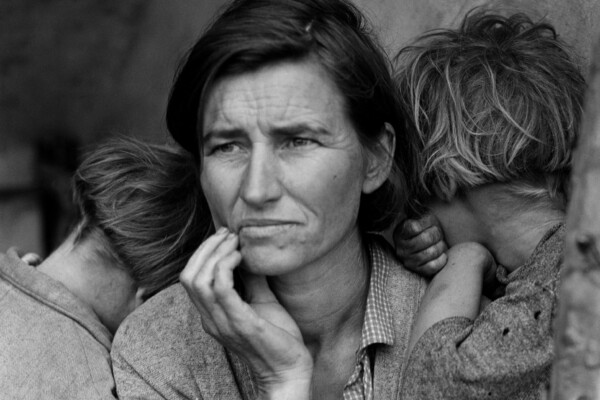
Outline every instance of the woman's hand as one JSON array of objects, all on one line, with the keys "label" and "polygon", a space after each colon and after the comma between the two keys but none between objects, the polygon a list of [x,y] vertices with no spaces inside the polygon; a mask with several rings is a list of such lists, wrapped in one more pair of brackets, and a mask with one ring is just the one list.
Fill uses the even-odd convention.
[{"label": "woman's hand", "polygon": [[431,277],[439,272],[445,265],[447,261],[447,248],[442,229],[436,217],[431,214],[426,214],[418,219],[406,219],[399,224],[394,231],[393,237],[397,255],[405,267],[417,273],[426,277]]},{"label": "woman's hand", "polygon": [[270,289],[264,276],[253,275],[245,271],[240,271],[247,295],[247,303],[242,299],[234,288],[233,270],[239,265],[242,259],[238,249],[238,236],[222,228],[201,245],[191,258],[180,276],[180,280],[194,304],[201,314],[204,329],[224,346],[244,359],[255,374],[262,398],[309,399],[313,362],[296,323],[279,303]]}]

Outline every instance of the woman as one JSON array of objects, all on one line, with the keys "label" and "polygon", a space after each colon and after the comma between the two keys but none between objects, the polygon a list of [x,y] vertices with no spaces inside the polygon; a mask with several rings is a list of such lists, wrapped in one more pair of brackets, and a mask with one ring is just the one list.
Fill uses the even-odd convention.
[{"label": "woman", "polygon": [[[406,203],[404,174],[411,170],[413,149],[403,133],[396,93],[385,56],[368,34],[360,13],[348,2],[336,0],[265,0],[233,2],[195,44],[174,84],[167,115],[169,129],[177,141],[198,158],[201,183],[217,232],[200,246],[180,277],[183,283],[156,296],[131,316],[117,334],[112,354],[120,398],[289,398],[294,396],[319,398],[392,398],[398,389],[412,318],[425,285],[422,280],[398,266],[382,241],[367,232],[385,229]],[[234,285],[234,270],[241,275],[245,292],[241,297]],[[394,147],[401,168],[393,168]]]},{"label": "woman", "polygon": [[35,268],[21,260],[14,250],[0,256],[0,381],[3,399],[101,399],[114,398],[115,387],[109,356],[113,334],[126,315],[161,289],[173,283],[198,244],[205,238],[205,229],[211,225],[205,222],[198,206],[199,188],[191,157],[174,148],[142,144],[133,140],[118,139],[108,142],[89,153],[76,171],[73,182],[73,195],[79,214],[77,225],[63,243]]}]

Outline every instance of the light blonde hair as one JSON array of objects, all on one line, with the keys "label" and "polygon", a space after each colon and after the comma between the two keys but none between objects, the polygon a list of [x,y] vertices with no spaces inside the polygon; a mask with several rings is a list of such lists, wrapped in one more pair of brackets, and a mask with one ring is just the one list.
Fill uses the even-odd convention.
[{"label": "light blonde hair", "polygon": [[403,106],[413,133],[418,136],[420,148],[418,152],[418,175],[414,184],[419,199],[436,196],[448,201],[459,191],[490,183],[510,183],[509,189],[516,194],[530,198],[549,198],[565,204],[572,154],[579,128],[585,82],[566,46],[557,36],[553,27],[546,23],[532,21],[522,13],[506,17],[490,14],[484,10],[475,10],[467,15],[459,30],[433,30],[418,38],[413,45],[401,50],[395,59],[397,70],[396,77],[404,102]]}]

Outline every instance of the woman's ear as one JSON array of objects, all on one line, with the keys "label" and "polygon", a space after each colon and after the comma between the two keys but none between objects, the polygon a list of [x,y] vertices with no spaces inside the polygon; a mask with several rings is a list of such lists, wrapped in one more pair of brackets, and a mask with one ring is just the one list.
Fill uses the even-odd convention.
[{"label": "woman's ear", "polygon": [[394,129],[390,124],[386,122],[378,138],[378,143],[376,148],[367,150],[367,168],[363,184],[362,191],[365,195],[371,193],[378,189],[386,180],[389,176],[394,161],[393,156],[395,148],[395,133]]}]

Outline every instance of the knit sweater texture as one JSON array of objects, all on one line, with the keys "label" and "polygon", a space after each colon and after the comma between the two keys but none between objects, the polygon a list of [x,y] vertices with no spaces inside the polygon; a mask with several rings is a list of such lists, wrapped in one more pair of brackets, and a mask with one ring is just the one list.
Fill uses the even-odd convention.
[{"label": "knit sweater texture", "polygon": [[[251,371],[238,357],[228,351],[203,330],[200,315],[181,285],[177,284],[155,296],[128,317],[117,332],[111,353],[118,393],[121,399],[196,399],[211,400],[215,399],[240,400],[254,399],[257,395],[256,386]],[[394,345],[379,345],[375,351],[373,390],[375,399],[382,400],[397,398],[401,380],[401,372],[406,360],[406,350],[410,332],[419,302],[426,285],[423,279],[401,267],[394,258],[390,250],[386,248],[387,260],[390,264],[390,272],[386,283],[385,292],[393,317]],[[370,242],[371,246],[385,246],[380,242]]]},{"label": "knit sweater texture", "polygon": [[39,400],[76,400],[115,399],[115,387],[110,364],[110,351],[112,336],[90,308],[77,299],[65,286],[20,260],[14,250],[0,256],[0,400]]},{"label": "knit sweater texture", "polygon": [[401,394],[401,400],[426,399],[454,399],[458,400],[483,399],[537,400],[542,398],[542,392],[548,384],[554,351],[553,332],[553,319],[556,309],[565,230],[563,224],[551,228],[544,236],[527,262],[508,275],[503,267],[498,269],[498,280],[506,285],[505,294],[488,305],[474,321],[460,316],[440,321],[427,330],[416,344],[410,356]]}]

